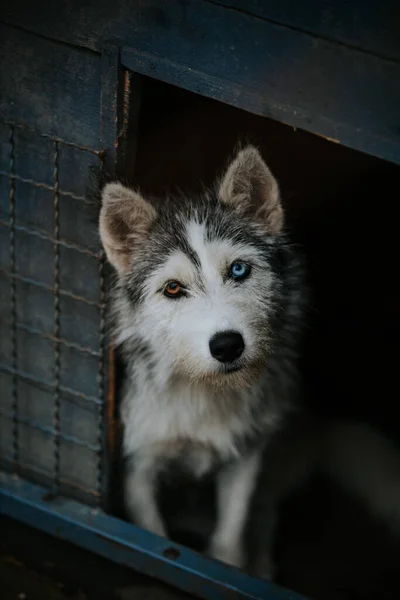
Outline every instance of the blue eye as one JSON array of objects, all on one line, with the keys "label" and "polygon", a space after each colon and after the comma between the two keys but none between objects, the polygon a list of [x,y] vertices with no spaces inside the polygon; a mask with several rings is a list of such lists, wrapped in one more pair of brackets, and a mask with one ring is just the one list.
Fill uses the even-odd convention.
[{"label": "blue eye", "polygon": [[248,277],[251,271],[251,267],[248,264],[238,261],[232,264],[230,268],[230,274],[233,279],[238,280],[242,280]]}]

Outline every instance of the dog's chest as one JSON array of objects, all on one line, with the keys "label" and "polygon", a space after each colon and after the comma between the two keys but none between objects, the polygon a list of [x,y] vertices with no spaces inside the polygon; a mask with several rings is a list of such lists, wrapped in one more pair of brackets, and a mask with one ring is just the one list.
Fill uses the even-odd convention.
[{"label": "dog's chest", "polygon": [[201,391],[176,387],[163,395],[153,396],[146,393],[125,394],[122,409],[122,416],[124,424],[124,449],[126,454],[149,454],[153,458],[161,458],[166,460],[183,462],[192,470],[197,470],[205,473],[219,462],[230,460],[238,455],[238,441],[250,433],[254,426],[245,409],[245,401],[241,404],[240,399],[233,397],[211,398]]}]

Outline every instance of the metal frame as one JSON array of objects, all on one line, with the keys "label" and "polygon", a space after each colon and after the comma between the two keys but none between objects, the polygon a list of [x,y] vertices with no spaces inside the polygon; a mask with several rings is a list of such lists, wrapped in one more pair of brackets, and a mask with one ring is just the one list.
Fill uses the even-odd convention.
[{"label": "metal frame", "polygon": [[47,489],[26,482],[13,475],[0,473],[0,514],[6,515],[64,540],[71,542],[120,564],[128,566],[147,575],[156,577],[176,587],[200,597],[215,600],[223,598],[227,600],[305,600],[300,595],[283,589],[265,581],[253,578],[238,570],[198,554],[191,550],[171,542],[106,514],[100,510],[94,509],[71,500],[50,497]]}]

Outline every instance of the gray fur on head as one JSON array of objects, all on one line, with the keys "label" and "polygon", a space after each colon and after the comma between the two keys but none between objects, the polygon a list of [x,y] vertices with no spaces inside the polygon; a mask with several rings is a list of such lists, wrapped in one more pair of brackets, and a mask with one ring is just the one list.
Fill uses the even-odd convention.
[{"label": "gray fur on head", "polygon": [[[156,207],[137,193],[116,183],[108,184],[103,191],[103,205],[100,218],[100,234],[109,259],[120,276],[119,298],[118,302],[120,338],[130,342],[144,341],[161,361],[167,361],[173,374],[187,377],[190,381],[209,382],[214,386],[248,387],[263,373],[268,358],[272,357],[290,328],[300,313],[299,265],[283,235],[283,213],[276,181],[256,149],[251,147],[240,151],[228,168],[215,193],[207,193],[198,198],[168,199]],[[246,349],[239,369],[229,373],[209,355],[209,339],[221,329],[239,330],[245,341]],[[251,265],[252,272],[247,281],[238,284],[227,276],[230,265],[239,259]],[[166,282],[177,279],[185,288],[185,298],[170,301],[162,292]]]}]

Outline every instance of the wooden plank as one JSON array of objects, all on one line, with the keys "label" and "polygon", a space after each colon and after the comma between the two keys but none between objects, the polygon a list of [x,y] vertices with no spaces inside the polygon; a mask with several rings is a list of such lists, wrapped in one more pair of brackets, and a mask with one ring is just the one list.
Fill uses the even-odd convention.
[{"label": "wooden plank", "polygon": [[[261,43],[256,47],[250,43],[233,59],[229,53],[223,54],[219,45],[207,49],[208,54],[221,57],[218,63],[211,63],[204,69],[203,64],[206,59],[202,53],[188,57],[189,48],[181,48],[181,55],[173,60],[152,53],[123,48],[122,59],[125,66],[140,73],[218,100],[259,115],[271,118],[322,136],[352,148],[400,164],[400,134],[399,119],[400,93],[400,66],[394,63],[382,61],[371,56],[350,51],[343,47],[337,53],[327,41],[314,42],[306,36],[301,36],[289,30],[284,32],[271,30],[269,39],[275,51],[269,52],[265,44]],[[264,58],[263,62],[258,60],[259,49]]]},{"label": "wooden plank", "polygon": [[378,56],[400,60],[400,3],[389,0],[352,0],[350,4],[348,0],[308,0],[304,2],[293,0],[222,0],[217,0],[213,3],[235,10],[242,11],[279,24],[289,26],[314,35],[320,37],[369,52]]},{"label": "wooden plank", "polygon": [[141,98],[141,76],[122,68],[120,60],[120,49],[113,44],[106,43],[102,51],[102,76],[101,99],[101,146],[104,153],[104,165],[106,177],[115,176],[121,176],[126,180],[131,180],[133,174],[136,150],[137,132]]},{"label": "wooden plank", "polygon": [[[400,103],[400,64],[373,55],[260,19],[236,10],[230,10],[211,2],[191,0],[167,3],[160,0],[150,2],[116,0],[112,3],[107,0],[62,1],[55,3],[38,0],[24,16],[24,10],[19,12],[19,23],[43,34],[99,51],[107,38],[125,46],[123,61],[129,68],[263,116],[270,117],[338,141],[353,148],[396,162],[400,162],[400,132],[398,107]],[[6,17],[16,19],[15,6],[22,7],[24,0],[16,0],[3,10]]]},{"label": "wooden plank", "polygon": [[98,148],[100,133],[100,58],[94,53],[49,41],[11,27],[0,25],[0,66],[2,77],[0,92],[0,119],[13,121],[19,124],[85,147]]},{"label": "wooden plank", "polygon": [[[120,176],[129,181],[133,173],[136,148],[136,134],[140,105],[141,87],[140,76],[123,69],[121,65],[119,47],[111,43],[105,43],[102,51],[101,64],[101,141],[103,167],[102,172],[102,179],[107,180],[116,176]],[[114,471],[117,449],[117,417],[115,375],[115,357],[114,350],[105,334],[104,323],[105,313],[103,308],[100,315],[104,326],[100,327],[102,346],[103,366],[101,370],[103,383],[102,390],[104,401],[101,418],[102,428],[101,436],[105,450],[102,459],[102,507],[109,510],[113,499],[114,480],[118,477]],[[105,282],[108,276],[105,268],[103,255],[100,270],[100,277],[103,301],[105,301]]]}]

